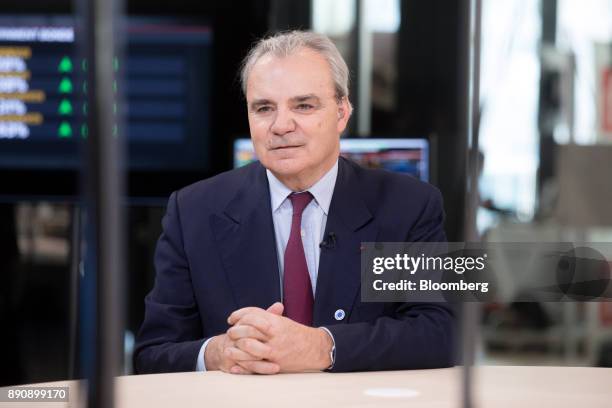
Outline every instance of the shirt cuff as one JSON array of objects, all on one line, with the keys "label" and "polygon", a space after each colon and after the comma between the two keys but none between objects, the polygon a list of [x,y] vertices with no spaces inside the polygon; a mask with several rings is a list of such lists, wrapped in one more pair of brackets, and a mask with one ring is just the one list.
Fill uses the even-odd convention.
[{"label": "shirt cuff", "polygon": [[334,367],[336,355],[336,344],[335,339],[333,335],[330,330],[325,327],[319,327],[319,328],[324,330],[330,337],[332,341],[332,349],[330,353],[331,365],[324,370],[330,370]]},{"label": "shirt cuff", "polygon": [[207,371],[204,358],[206,348],[212,337],[210,337],[205,341],[201,347],[197,357],[196,367],[196,371],[199,372],[205,372]]}]

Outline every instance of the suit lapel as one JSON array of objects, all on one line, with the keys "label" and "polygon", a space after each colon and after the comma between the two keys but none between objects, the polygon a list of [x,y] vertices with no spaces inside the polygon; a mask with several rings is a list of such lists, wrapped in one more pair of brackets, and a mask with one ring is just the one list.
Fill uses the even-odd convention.
[{"label": "suit lapel", "polygon": [[213,214],[210,221],[212,229],[226,274],[231,287],[237,308],[252,306],[266,308],[276,301],[280,301],[280,280],[268,184],[264,168],[257,162],[250,170],[244,184],[222,214]]},{"label": "suit lapel", "polygon": [[[359,192],[360,187],[350,164],[340,157],[338,174],[326,226],[325,237],[333,232],[336,238],[334,248],[321,248],[314,307],[314,325],[343,323],[348,321],[352,307],[360,287],[360,252],[361,242],[375,242],[377,237],[378,227],[372,221],[373,217],[371,213]],[[346,316],[338,321],[334,316],[337,310],[342,310]]]}]

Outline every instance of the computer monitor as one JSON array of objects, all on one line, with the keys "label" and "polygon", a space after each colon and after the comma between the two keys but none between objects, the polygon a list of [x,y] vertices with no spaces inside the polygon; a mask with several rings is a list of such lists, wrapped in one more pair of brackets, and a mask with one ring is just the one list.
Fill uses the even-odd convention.
[{"label": "computer monitor", "polygon": [[[365,167],[385,169],[391,171],[409,174],[423,181],[429,181],[429,143],[427,139],[421,138],[342,138],[340,142],[340,155],[356,162]],[[250,139],[241,138],[234,141],[234,167],[237,168],[257,160],[253,146]]]}]

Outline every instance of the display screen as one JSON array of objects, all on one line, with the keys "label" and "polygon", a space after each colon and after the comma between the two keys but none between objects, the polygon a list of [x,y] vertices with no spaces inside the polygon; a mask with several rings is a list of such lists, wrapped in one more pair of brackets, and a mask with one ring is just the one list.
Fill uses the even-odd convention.
[{"label": "display screen", "polygon": [[[131,19],[127,20],[125,59],[113,59],[114,68],[124,76],[113,84],[125,102],[114,107],[124,123],[127,140],[129,169],[145,171],[184,170],[206,171],[209,165],[209,117],[212,46],[211,28],[205,24],[166,19]],[[0,18],[0,169],[76,169],[79,164],[80,144],[88,138],[86,93],[91,92],[85,79],[88,62],[79,56],[79,41],[73,20],[68,17],[4,17]]]},{"label": "display screen", "polygon": [[[409,174],[423,181],[429,181],[429,144],[427,139],[363,138],[342,138],[340,142],[340,154],[368,168],[377,168]],[[240,167],[257,159],[250,139],[237,139],[234,143],[234,167]]]}]

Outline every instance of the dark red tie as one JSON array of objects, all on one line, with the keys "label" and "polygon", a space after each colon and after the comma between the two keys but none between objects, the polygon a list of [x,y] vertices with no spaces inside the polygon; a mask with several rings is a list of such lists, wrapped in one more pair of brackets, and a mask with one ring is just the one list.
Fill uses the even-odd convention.
[{"label": "dark red tie", "polygon": [[284,274],[283,279],[284,313],[287,317],[299,323],[310,326],[312,325],[313,305],[314,301],[312,291],[312,287],[304,251],[303,243],[301,237],[301,227],[302,213],[313,197],[308,191],[303,193],[294,193],[289,196],[293,209],[291,229],[284,256]]}]

